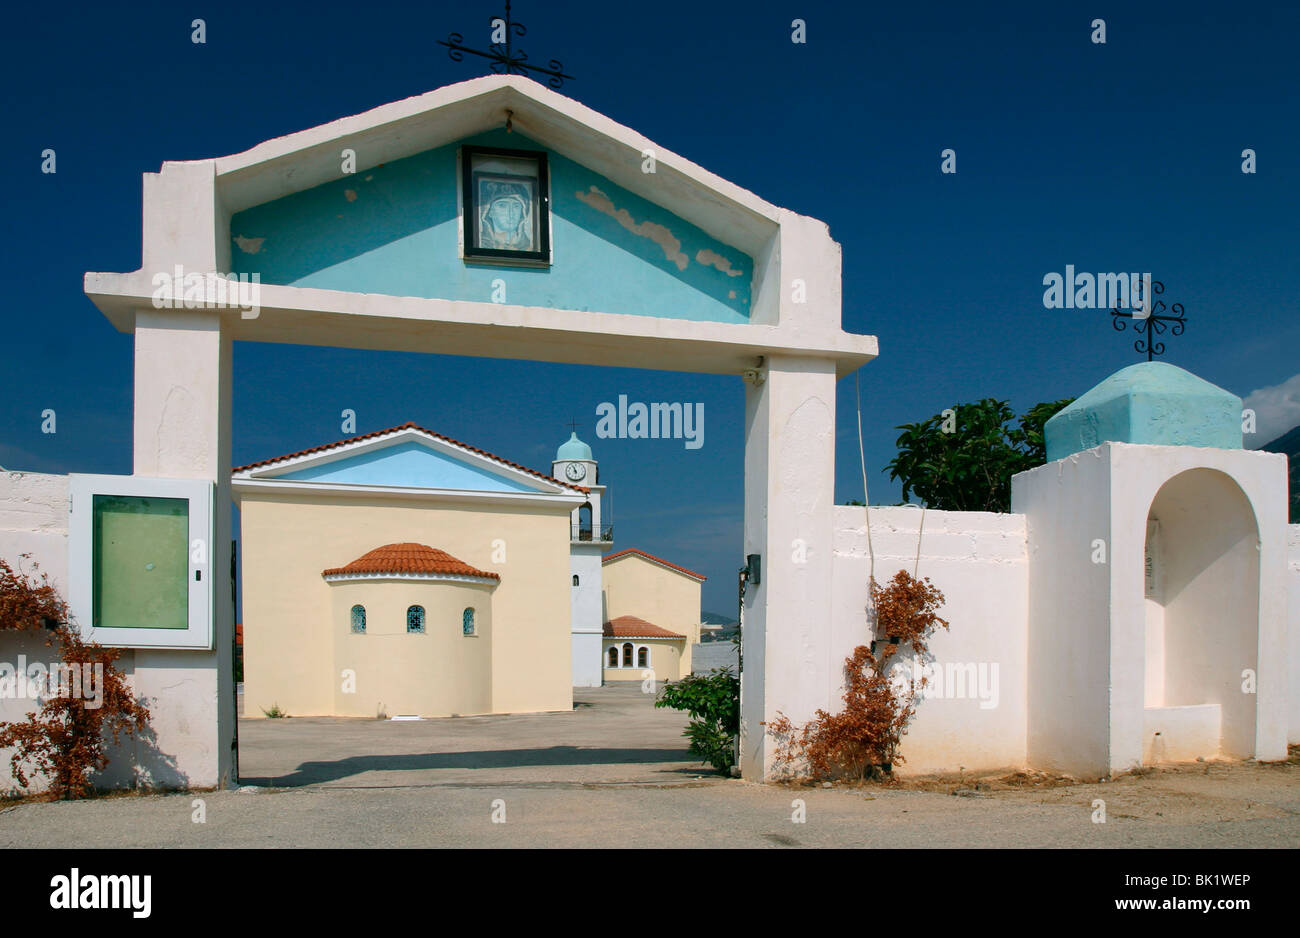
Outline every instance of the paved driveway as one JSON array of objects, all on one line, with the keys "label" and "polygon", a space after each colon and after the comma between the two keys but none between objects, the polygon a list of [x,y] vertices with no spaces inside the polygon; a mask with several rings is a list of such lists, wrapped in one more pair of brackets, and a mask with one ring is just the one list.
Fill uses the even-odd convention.
[{"label": "paved driveway", "polygon": [[[659,847],[1256,847],[1293,848],[1300,842],[1300,803],[1295,768],[1216,768],[1212,775],[1180,774],[1054,789],[998,792],[979,799],[923,791],[790,789],[721,778],[664,785],[562,782],[473,786],[450,783],[398,788],[321,786],[103,798],[77,802],[26,804],[0,809],[0,848],[199,847]],[[1097,799],[1106,800],[1107,823],[1094,823]],[[648,770],[648,765],[630,764],[629,772]],[[1160,869],[1159,858],[1142,868]]]},{"label": "paved driveway", "polygon": [[239,724],[240,783],[268,787],[317,786],[335,788],[441,787],[605,783],[674,784],[712,773],[687,753],[682,733],[688,718],[680,711],[653,708],[653,699],[635,684],[575,690],[575,709],[571,712],[463,717],[407,722],[335,718],[243,719]]},{"label": "paved driveway", "polygon": [[[1300,761],[1282,765],[1210,764],[1099,783],[954,796],[943,792],[841,788],[790,788],[722,778],[691,760],[680,736],[686,715],[657,709],[636,685],[577,692],[578,708],[566,713],[461,718],[404,723],[329,718],[240,721],[242,790],[113,797],[74,802],[21,804],[0,808],[0,847],[398,847],[461,846],[490,847],[624,846],[629,847],[1292,847],[1300,842]],[[1106,823],[1096,823],[1098,803],[1105,802]]]}]

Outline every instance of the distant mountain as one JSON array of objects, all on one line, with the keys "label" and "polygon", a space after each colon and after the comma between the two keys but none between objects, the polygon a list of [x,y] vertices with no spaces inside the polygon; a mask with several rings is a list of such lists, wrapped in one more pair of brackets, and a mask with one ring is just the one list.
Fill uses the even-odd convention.
[{"label": "distant mountain", "polygon": [[717,613],[701,612],[701,624],[710,628],[701,628],[700,642],[729,642],[733,640],[738,632],[739,626],[738,620]]},{"label": "distant mountain", "polygon": [[1288,466],[1290,497],[1289,521],[1293,524],[1300,523],[1300,425],[1260,448],[1265,451],[1288,455]]}]

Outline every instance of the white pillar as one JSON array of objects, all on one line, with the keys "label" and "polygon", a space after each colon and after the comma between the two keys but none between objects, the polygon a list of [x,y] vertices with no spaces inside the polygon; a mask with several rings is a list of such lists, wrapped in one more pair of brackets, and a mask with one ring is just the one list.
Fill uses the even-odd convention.
[{"label": "white pillar", "polygon": [[222,786],[234,781],[235,699],[232,662],[233,622],[230,569],[231,531],[231,342],[215,310],[145,310],[137,312],[135,334],[134,436],[134,474],[140,476],[207,479],[215,483],[214,535],[210,565],[214,594],[214,649],[205,651],[138,649],[133,652],[136,692],[151,699],[151,724],[157,736],[152,748],[137,745],[138,758],[157,783],[197,787]]},{"label": "white pillar", "polygon": [[[134,473],[139,476],[207,479],[215,484],[214,533],[210,567],[214,593],[214,649],[208,651],[134,650],[134,685],[139,693],[154,700],[151,710],[155,752],[137,745],[141,763],[153,773],[156,781],[197,787],[223,785],[234,780],[235,699],[232,662],[233,614],[230,571],[231,517],[231,341],[216,310],[141,309],[135,316]],[[143,272],[152,277],[160,273],[175,275],[177,264],[187,273],[207,274],[229,268],[228,226],[216,196],[214,160],[164,164],[160,172],[143,176]]]},{"label": "white pillar", "polygon": [[842,682],[831,648],[834,469],[836,368],[834,361],[771,356],[761,384],[746,383],[745,506],[744,553],[761,555],[761,584],[747,588],[744,608],[742,692],[741,696],[742,774],[755,779],[766,777],[772,769],[773,750],[761,724],[783,713],[797,723],[807,721],[818,707],[834,708],[833,694]]}]

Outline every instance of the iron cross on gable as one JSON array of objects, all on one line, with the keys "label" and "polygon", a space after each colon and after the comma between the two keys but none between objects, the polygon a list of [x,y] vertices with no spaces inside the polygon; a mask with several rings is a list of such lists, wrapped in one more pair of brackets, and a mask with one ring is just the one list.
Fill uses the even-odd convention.
[{"label": "iron cross on gable", "polygon": [[[1111,310],[1113,327],[1118,331],[1125,331],[1129,320],[1133,321],[1134,329],[1139,335],[1133,346],[1138,353],[1146,352],[1148,361],[1165,352],[1165,344],[1155,339],[1169,330],[1172,336],[1179,336],[1184,332],[1186,323],[1183,306],[1180,302],[1167,306],[1158,296],[1164,292],[1164,285],[1147,277],[1138,279],[1135,274],[1135,290],[1137,294],[1133,299],[1133,309],[1124,311],[1116,307]],[[1149,294],[1144,291],[1138,284],[1149,284]]]},{"label": "iron cross on gable", "polygon": [[527,54],[513,46],[513,37],[526,35],[526,29],[523,24],[512,21],[510,1],[506,0],[504,17],[493,17],[490,22],[491,31],[489,51],[485,52],[465,46],[463,35],[454,32],[449,35],[448,40],[438,42],[449,49],[449,57],[455,61],[462,61],[464,52],[488,59],[491,63],[491,71],[496,74],[517,74],[538,80],[537,75],[550,76],[547,82],[552,88],[559,89],[565,80],[574,78],[564,73],[562,63],[555,59],[550,60],[547,67],[527,64]]}]

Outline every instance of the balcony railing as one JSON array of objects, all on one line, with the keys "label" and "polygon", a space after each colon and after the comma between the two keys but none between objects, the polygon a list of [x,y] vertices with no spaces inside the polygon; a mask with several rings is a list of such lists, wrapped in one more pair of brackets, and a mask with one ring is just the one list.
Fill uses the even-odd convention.
[{"label": "balcony railing", "polygon": [[613,524],[608,524],[594,528],[590,525],[573,525],[571,536],[572,541],[590,541],[613,542]]}]

